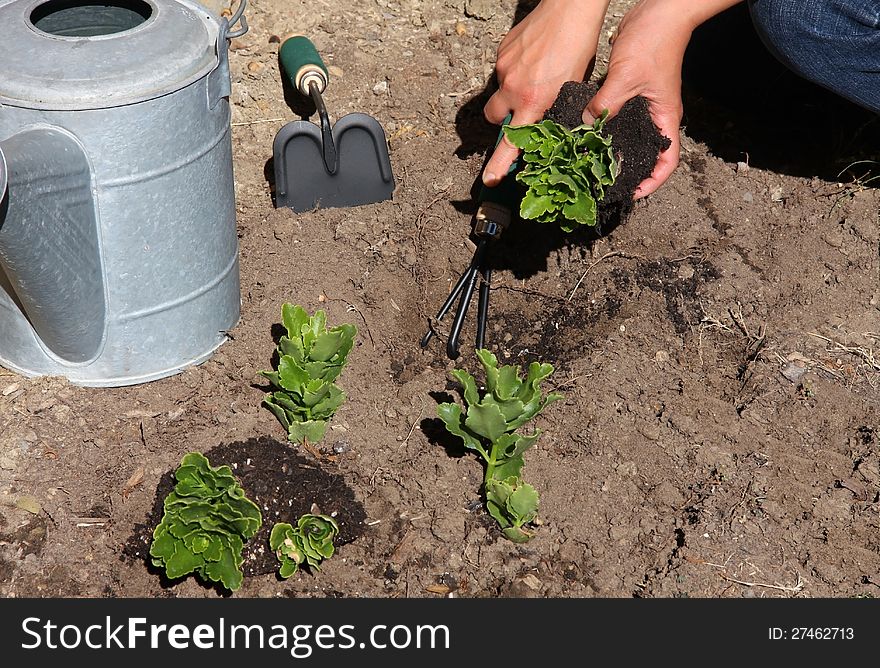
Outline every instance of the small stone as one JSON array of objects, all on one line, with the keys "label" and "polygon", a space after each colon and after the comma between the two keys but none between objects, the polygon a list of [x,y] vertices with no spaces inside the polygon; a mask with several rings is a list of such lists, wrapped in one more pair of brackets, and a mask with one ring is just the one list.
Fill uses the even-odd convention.
[{"label": "small stone", "polygon": [[480,20],[487,20],[491,18],[495,15],[498,5],[497,1],[491,0],[466,0],[464,10],[466,16]]},{"label": "small stone", "polygon": [[674,485],[668,481],[664,481],[654,488],[652,494],[655,499],[662,504],[675,508],[681,507],[684,503],[685,499]]},{"label": "small stone", "polygon": [[806,368],[790,361],[781,371],[782,375],[792,383],[799,383],[806,372]]},{"label": "small stone", "polygon": [[2,392],[2,396],[8,396],[14,392],[19,389],[20,385],[19,383],[12,383],[5,388]]},{"label": "small stone", "polygon": [[373,86],[372,91],[376,95],[381,95],[387,93],[388,89],[388,81],[381,81]]},{"label": "small stone", "polygon": [[689,280],[695,275],[695,271],[693,267],[689,264],[685,263],[679,269],[678,273],[678,277],[683,280]]},{"label": "small stone", "polygon": [[35,497],[27,495],[25,495],[18,498],[14,505],[18,508],[36,515],[40,513],[42,509],[41,505]]},{"label": "small stone", "polygon": [[455,31],[458,36],[463,36],[467,35],[467,27],[460,21],[455,24]]},{"label": "small stone", "polygon": [[248,72],[252,74],[256,74],[260,72],[266,66],[262,63],[257,61],[250,61],[247,65]]},{"label": "small stone", "polygon": [[333,445],[333,449],[334,453],[338,454],[342,454],[346,452],[350,449],[350,445],[347,441],[343,440],[339,440]]},{"label": "small stone", "polygon": [[843,244],[843,236],[841,232],[837,229],[833,229],[826,232],[822,237],[825,242],[830,246],[834,248],[840,248]]},{"label": "small stone", "polygon": [[327,69],[330,76],[336,78],[343,78],[344,72],[342,68],[338,66],[334,65],[328,65]]},{"label": "small stone", "polygon": [[655,362],[662,363],[666,363],[670,361],[670,356],[668,352],[660,350],[655,353]]},{"label": "small stone", "polygon": [[534,591],[538,591],[541,589],[542,585],[541,581],[533,574],[528,574],[522,578],[522,582],[528,587]]},{"label": "small stone", "polygon": [[636,463],[632,461],[628,461],[620,464],[617,468],[617,472],[620,476],[625,477],[634,477],[638,474],[638,469]]},{"label": "small stone", "polygon": [[747,162],[740,161],[736,163],[736,173],[738,174],[747,173],[749,170],[749,166]]},{"label": "small stone", "polygon": [[753,193],[749,192],[745,192],[742,196],[743,201],[747,203],[751,203],[754,201],[754,197]]}]

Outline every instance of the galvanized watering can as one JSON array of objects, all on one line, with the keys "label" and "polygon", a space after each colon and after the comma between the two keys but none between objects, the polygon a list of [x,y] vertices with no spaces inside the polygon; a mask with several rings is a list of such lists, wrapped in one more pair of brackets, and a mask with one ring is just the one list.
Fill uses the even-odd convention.
[{"label": "galvanized watering can", "polygon": [[0,26],[4,26],[0,60],[0,364],[24,375],[62,375],[81,385],[112,386],[135,384],[167,376],[209,358],[237,322],[241,311],[230,130],[228,40],[245,33],[244,0],[230,20],[216,17],[192,0],[0,0]]}]

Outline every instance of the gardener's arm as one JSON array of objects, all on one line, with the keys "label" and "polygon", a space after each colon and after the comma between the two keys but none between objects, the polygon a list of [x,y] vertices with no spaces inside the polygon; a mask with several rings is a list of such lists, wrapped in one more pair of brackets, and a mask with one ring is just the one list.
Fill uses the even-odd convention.
[{"label": "gardener's arm", "polygon": [[[556,98],[562,84],[571,80],[581,81],[595,56],[601,26],[610,0],[542,0],[531,13],[513,28],[502,41],[498,50],[496,68],[499,88],[485,105],[484,112],[488,121],[500,125],[508,114],[512,113],[511,125],[524,125],[540,120]],[[496,148],[484,171],[483,180],[489,186],[495,185],[505,175],[519,152],[505,137]]]},{"label": "gardener's arm", "polygon": [[612,46],[608,74],[602,86],[587,106],[583,120],[590,122],[607,108],[613,117],[626,102],[637,95],[647,98],[651,115],[660,132],[671,140],[670,148],[661,153],[651,176],[640,184],[635,194],[636,198],[647,196],[657,190],[675,170],[679,162],[680,147],[679,128],[682,115],[681,86],[681,72],[684,53],[694,28],[709,19],[743,0],[642,0],[622,18]]}]

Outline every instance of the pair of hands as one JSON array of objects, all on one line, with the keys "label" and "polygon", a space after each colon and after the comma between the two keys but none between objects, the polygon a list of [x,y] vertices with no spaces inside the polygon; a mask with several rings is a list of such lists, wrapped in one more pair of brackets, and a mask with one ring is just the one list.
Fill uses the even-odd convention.
[{"label": "pair of hands", "polygon": [[[651,116],[660,133],[671,140],[670,148],[660,154],[652,175],[639,185],[634,197],[645,197],[661,186],[678,166],[680,149],[679,126],[682,117],[681,70],[684,53],[693,29],[703,21],[740,0],[708,0],[698,3],[687,0],[642,0],[621,19],[613,44],[606,80],[584,110],[584,121],[591,124],[606,108],[612,117],[633,97],[641,95],[647,99]],[[594,61],[601,29],[610,0],[543,0],[526,18],[512,29],[500,44],[496,64],[499,89],[485,105],[484,114],[490,122],[500,125],[508,114],[512,114],[511,126],[538,122],[554,101],[562,84],[569,80],[581,81]],[[496,148],[483,173],[483,182],[489,186],[497,185],[518,155],[518,150],[504,138]]]}]

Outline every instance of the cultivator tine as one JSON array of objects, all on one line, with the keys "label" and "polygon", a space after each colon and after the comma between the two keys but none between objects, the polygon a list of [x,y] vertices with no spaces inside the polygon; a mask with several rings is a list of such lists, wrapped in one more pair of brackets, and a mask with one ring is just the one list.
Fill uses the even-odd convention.
[{"label": "cultivator tine", "polygon": [[[480,280],[475,343],[477,349],[484,348],[490,294],[491,270],[487,259],[490,242],[499,238],[504,229],[509,225],[518,195],[514,178],[510,175],[518,168],[516,161],[510,168],[507,175],[498,186],[492,187],[481,186],[478,202],[478,208],[473,221],[473,234],[478,240],[471,263],[459,279],[436,316],[438,323],[448,312],[458,297],[459,302],[447,341],[446,352],[450,359],[458,359],[460,352],[459,340],[465,316],[470,304],[477,281]],[[429,328],[419,344],[425,348],[436,333],[429,322]],[[502,125],[507,125],[511,119],[509,115]],[[503,134],[503,129],[498,138],[499,142]]]}]

